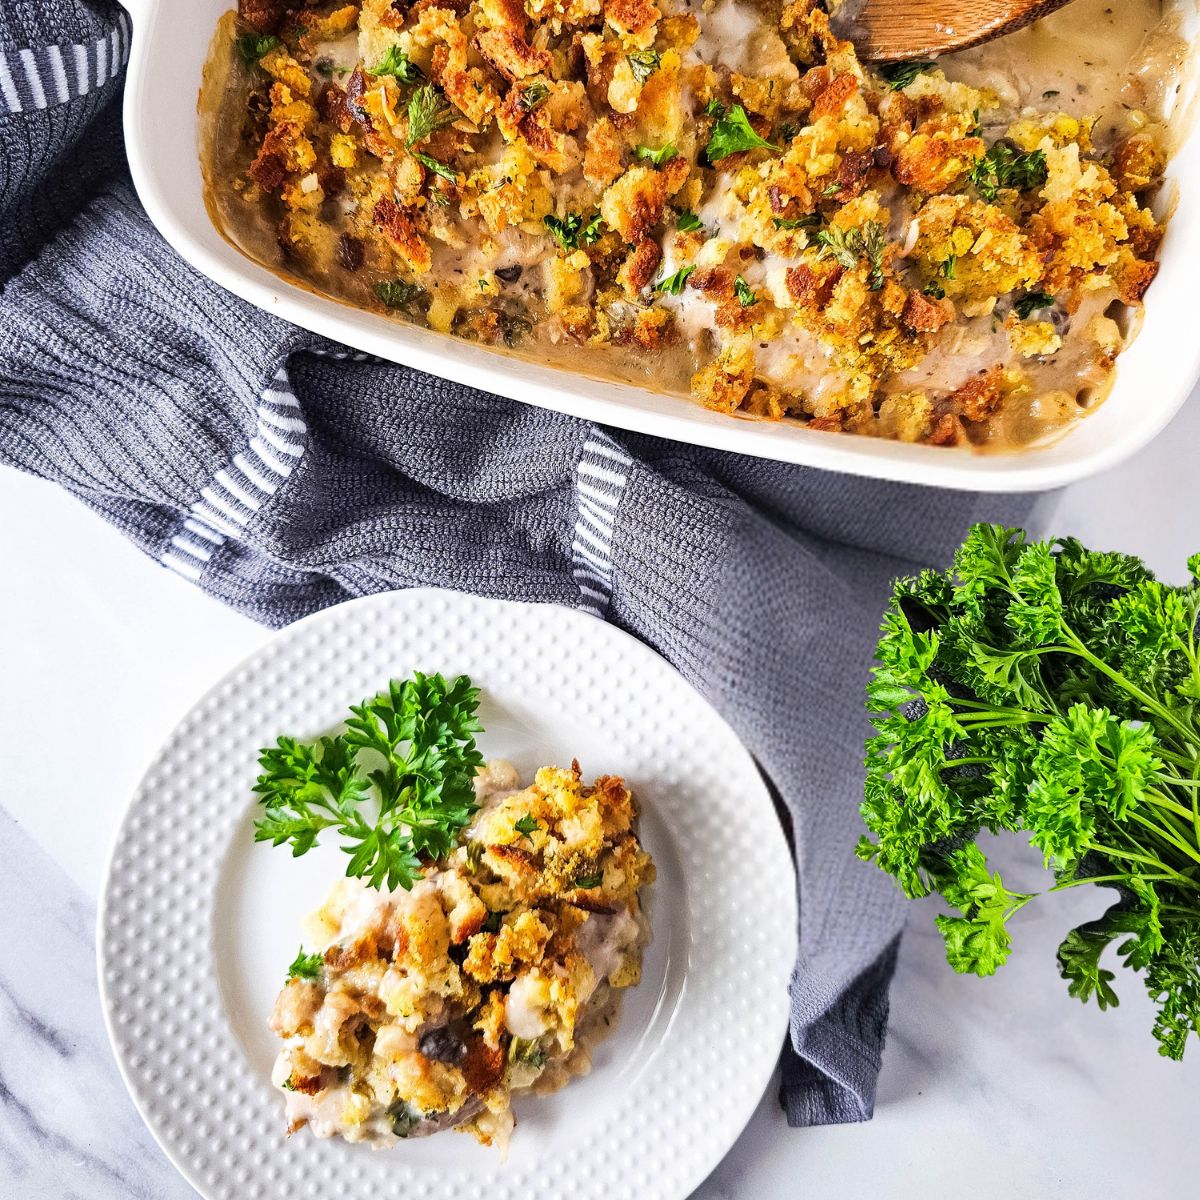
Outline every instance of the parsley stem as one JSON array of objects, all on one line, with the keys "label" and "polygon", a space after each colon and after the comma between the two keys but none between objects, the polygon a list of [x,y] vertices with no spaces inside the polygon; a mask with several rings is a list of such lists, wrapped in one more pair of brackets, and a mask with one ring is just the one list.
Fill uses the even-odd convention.
[{"label": "parsley stem", "polygon": [[1090,848],[1102,855],[1111,859],[1120,859],[1139,862],[1167,872],[1172,880],[1178,884],[1200,889],[1200,884],[1188,876],[1153,857],[1120,850],[1098,843],[1093,843]]},{"label": "parsley stem", "polygon": [[1054,714],[1035,713],[1025,710],[1009,708],[997,709],[994,705],[951,697],[950,703],[955,706],[968,706],[975,711],[962,713],[956,712],[956,717],[960,720],[974,720],[985,717],[1020,718],[1020,723],[1046,723],[1052,720]]},{"label": "parsley stem", "polygon": [[1063,630],[1076,654],[1139,700],[1146,709],[1176,729],[1184,737],[1186,744],[1193,745],[1194,731],[1182,724],[1170,710],[1160,704],[1130,681],[1120,672],[1115,670],[1089,650],[1073,631],[1064,625]]},{"label": "parsley stem", "polygon": [[1175,832],[1152,820],[1135,810],[1128,812],[1128,817],[1149,829],[1158,837],[1176,848],[1200,865],[1200,854],[1194,848],[1179,840]]},{"label": "parsley stem", "polygon": [[[1197,769],[1200,765],[1200,758],[1176,753],[1160,743],[1155,750],[1156,755],[1165,762],[1187,770],[1192,773],[1194,782],[1200,785],[1200,780],[1197,776]],[[1184,786],[1188,786],[1186,781],[1176,778],[1171,778],[1170,782],[1173,784],[1177,783]]]},{"label": "parsley stem", "polygon": [[[1128,883],[1129,873],[1081,877],[1059,882],[1047,890],[1051,893],[1088,885],[1110,883]],[[1177,882],[1176,877],[1171,874],[1147,874],[1138,875],[1141,880],[1156,882]]]},{"label": "parsley stem", "polygon": [[[1192,791],[1192,812],[1193,826],[1196,833],[1197,841],[1200,842],[1200,791]],[[1200,771],[1200,758],[1193,764],[1193,778],[1188,784],[1194,786],[1200,783],[1200,779],[1194,778]]]},{"label": "parsley stem", "polygon": [[1190,822],[1193,817],[1193,810],[1183,806],[1156,791],[1147,791],[1144,796],[1150,803],[1185,819]]}]

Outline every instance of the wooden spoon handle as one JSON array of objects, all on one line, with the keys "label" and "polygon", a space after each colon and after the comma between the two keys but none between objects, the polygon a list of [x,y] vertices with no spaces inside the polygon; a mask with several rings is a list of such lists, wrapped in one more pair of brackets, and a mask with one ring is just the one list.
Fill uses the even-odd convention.
[{"label": "wooden spoon handle", "polygon": [[846,0],[835,10],[831,24],[838,35],[853,41],[862,60],[885,63],[930,57],[979,43],[1013,31],[1063,6],[1070,0]]}]

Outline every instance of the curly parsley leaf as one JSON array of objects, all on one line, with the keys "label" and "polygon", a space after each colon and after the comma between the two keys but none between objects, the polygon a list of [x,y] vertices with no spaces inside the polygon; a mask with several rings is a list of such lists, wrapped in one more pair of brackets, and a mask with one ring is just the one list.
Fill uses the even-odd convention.
[{"label": "curly parsley leaf", "polygon": [[764,139],[753,129],[745,112],[741,105],[734,105],[728,112],[720,115],[713,128],[707,148],[707,158],[713,163],[739,152],[756,149],[763,149],[778,152],[780,147]]},{"label": "curly parsley leaf", "polygon": [[652,290],[677,296],[681,294],[688,278],[695,271],[695,265],[682,268],[670,275],[659,279],[652,286]]},{"label": "curly parsley leaf", "polygon": [[528,836],[540,828],[540,822],[530,814],[527,814],[514,822],[514,829],[521,834]]},{"label": "curly parsley leaf", "polygon": [[958,913],[937,918],[950,964],[960,971],[990,975],[1008,958],[1013,917],[1037,896],[1008,892],[975,841],[980,832],[1017,831],[1039,852],[1054,876],[1051,891],[1092,884],[1115,889],[1119,898],[1102,916],[1066,933],[1057,960],[1072,997],[1116,1006],[1115,974],[1101,963],[1110,946],[1124,967],[1141,974],[1158,1013],[1153,1031],[1163,1055],[1179,1059],[1200,1020],[1200,581],[1177,588],[1158,582],[1135,557],[1089,551],[1073,538],[1031,543],[1020,530],[976,526],[957,554],[954,569],[897,581],[884,621],[868,697],[876,733],[866,745],[867,776],[861,813],[870,835],[859,842],[858,855],[891,874],[909,897],[939,893]]},{"label": "curly parsley leaf", "polygon": [[581,246],[593,245],[602,235],[603,222],[600,214],[596,214],[585,222],[582,213],[568,213],[562,217],[550,214],[543,218],[544,225],[564,251],[574,250]]},{"label": "curly parsley leaf", "polygon": [[473,740],[480,727],[476,717],[479,694],[464,675],[449,682],[442,676],[417,674],[407,681],[392,681],[385,693],[352,708],[345,733],[305,743],[286,736],[259,754],[262,771],[254,787],[265,812],[255,824],[255,840],[290,845],[296,857],[309,851],[326,830],[335,830],[348,857],[347,875],[367,878],[373,887],[411,887],[421,875],[421,858],[438,860],[450,853],[476,808],[473,779],[483,760]]},{"label": "curly parsley leaf", "polygon": [[287,978],[299,978],[312,981],[319,979],[324,965],[324,956],[318,952],[306,955],[301,946],[296,957],[288,969]]},{"label": "curly parsley leaf", "polygon": [[969,169],[968,178],[985,201],[995,202],[1001,189],[1025,191],[1041,186],[1048,179],[1045,152],[1039,149],[1027,152],[1021,151],[1004,142],[997,142]]},{"label": "curly parsley leaf", "polygon": [[414,84],[424,78],[422,70],[410,60],[407,54],[396,45],[388,48],[382,60],[373,68],[368,68],[367,73],[374,76],[392,76],[401,83],[408,85]]},{"label": "curly parsley leaf", "polygon": [[405,144],[409,149],[428,138],[431,134],[453,122],[456,118],[455,112],[446,102],[441,92],[435,85],[427,83],[416,90],[410,98],[407,111],[409,125]]},{"label": "curly parsley leaf", "polygon": [[580,244],[585,245],[592,245],[599,240],[602,234],[602,217],[597,213],[584,225],[580,234]]},{"label": "curly parsley leaf", "polygon": [[266,54],[280,45],[280,39],[273,35],[260,35],[248,34],[237,37],[236,46],[239,55],[246,64],[251,66],[257,64]]},{"label": "curly parsley leaf", "polygon": [[736,297],[743,308],[750,307],[758,303],[758,296],[740,274],[736,276],[734,284]]}]

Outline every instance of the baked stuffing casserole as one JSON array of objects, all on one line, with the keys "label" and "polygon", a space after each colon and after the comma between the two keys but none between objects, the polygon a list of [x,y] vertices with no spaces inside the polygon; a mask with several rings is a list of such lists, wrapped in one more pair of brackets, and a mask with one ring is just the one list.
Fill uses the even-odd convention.
[{"label": "baked stuffing casserole", "polygon": [[374,0],[306,6],[284,0],[243,0],[222,26],[205,92],[224,114],[206,151],[211,203],[222,226],[251,253],[327,292],[439,330],[566,365],[680,391],[725,414],[800,419],[813,427],[944,445],[1008,446],[1041,440],[1105,394],[1137,308],[1154,278],[1162,226],[1151,208],[1167,159],[1169,136],[1160,118],[1186,49],[1158,0],[1082,1],[1013,38],[932,62],[868,71],[833,33],[820,0]]},{"label": "baked stuffing casserole", "polygon": [[272,1079],[286,1094],[289,1133],[308,1125],[316,1135],[385,1145],[457,1126],[486,1144],[505,1145],[514,1123],[511,1096],[521,1090],[554,1091],[590,1068],[590,1052],[616,1019],[621,989],[638,984],[649,928],[638,897],[654,877],[654,866],[635,835],[636,802],[620,778],[605,775],[586,787],[578,769],[542,768],[522,791],[512,765],[498,761],[485,767],[475,782],[480,809],[447,860],[431,865],[411,890],[377,891],[360,879],[342,879],[309,922],[310,937],[322,950],[297,956],[270,1023],[283,1042]]}]

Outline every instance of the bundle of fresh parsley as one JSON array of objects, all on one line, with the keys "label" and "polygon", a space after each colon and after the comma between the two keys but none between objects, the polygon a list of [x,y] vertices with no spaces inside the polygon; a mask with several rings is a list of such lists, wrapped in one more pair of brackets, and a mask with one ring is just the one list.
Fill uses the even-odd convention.
[{"label": "bundle of fresh parsley", "polygon": [[1188,561],[1194,582],[1182,589],[1159,583],[1136,557],[1088,551],[1074,539],[1030,544],[1021,531],[983,525],[973,528],[950,573],[929,572],[896,582],[868,692],[877,734],[868,743],[864,819],[873,837],[861,840],[858,853],[894,876],[910,898],[938,892],[959,914],[937,917],[950,963],[957,971],[991,975],[1010,953],[1009,920],[1036,896],[1009,892],[975,840],[980,831],[1020,831],[1041,851],[1056,880],[1051,891],[1092,883],[1115,889],[1119,898],[1102,916],[1067,933],[1057,959],[1072,996],[1114,1006],[1113,973],[1099,964],[1110,943],[1128,967],[1140,972],[1158,1009],[1154,1032],[1163,1055],[1181,1059],[1189,1033],[1200,1031],[1200,648],[1197,643],[1200,554]]},{"label": "bundle of fresh parsley", "polygon": [[255,824],[255,840],[290,844],[296,857],[308,852],[327,828],[336,831],[348,856],[346,875],[367,878],[373,887],[410,888],[421,876],[422,860],[435,861],[448,855],[476,808],[473,780],[483,760],[472,736],[482,729],[476,718],[479,694],[465,675],[448,682],[442,675],[415,674],[410,680],[391,682],[387,692],[352,708],[345,732],[306,743],[282,736],[275,746],[259,752],[262,771],[254,787],[266,812]]}]

